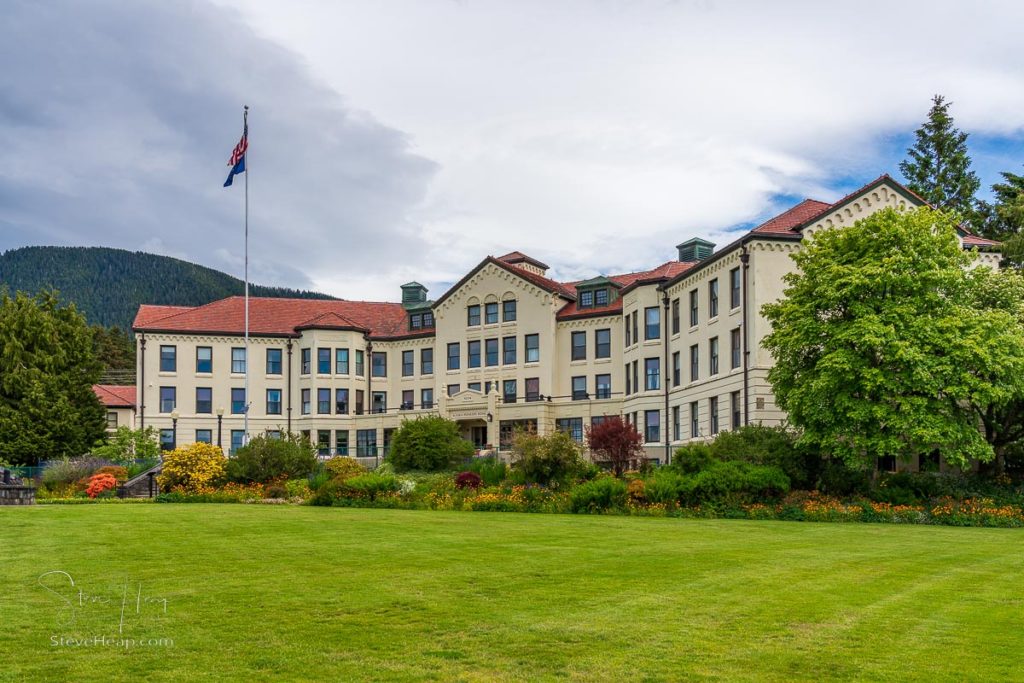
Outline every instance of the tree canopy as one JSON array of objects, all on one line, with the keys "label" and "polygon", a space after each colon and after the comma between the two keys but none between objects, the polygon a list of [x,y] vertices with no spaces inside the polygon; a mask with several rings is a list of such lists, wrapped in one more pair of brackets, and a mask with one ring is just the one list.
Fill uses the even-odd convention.
[{"label": "tree canopy", "polygon": [[768,374],[780,407],[788,412],[790,421],[801,430],[801,441],[861,466],[872,466],[876,457],[894,456],[903,460],[938,449],[949,463],[964,465],[971,459],[992,460],[993,446],[980,431],[978,413],[992,406],[1005,406],[1024,393],[1024,328],[1013,310],[1018,305],[1019,275],[972,267],[973,255],[960,247],[953,218],[947,214],[924,208],[911,211],[884,209],[846,228],[821,231],[794,257],[798,270],[786,276],[785,298],[762,308],[773,329],[763,342],[777,361]]},{"label": "tree canopy", "polygon": [[979,177],[970,169],[971,163],[966,144],[968,134],[956,128],[949,110],[952,103],[946,102],[943,96],[935,94],[927,119],[915,133],[915,143],[907,151],[908,158],[900,163],[899,170],[907,181],[908,187],[928,201],[933,207],[958,214],[961,219],[971,218],[975,210],[975,195],[980,185]]},{"label": "tree canopy", "polygon": [[12,297],[4,290],[0,295],[0,458],[13,464],[34,465],[39,461],[85,454],[105,433],[105,410],[91,389],[98,380],[102,369],[95,356],[92,334],[83,317],[73,306],[61,306],[53,292],[44,292],[32,298],[20,293]]},{"label": "tree canopy", "polygon": [[475,450],[473,444],[461,437],[456,423],[438,416],[423,416],[416,419],[405,421],[395,432],[392,438],[391,449],[387,459],[397,471],[413,470],[430,471],[438,471],[450,469],[473,455]]}]

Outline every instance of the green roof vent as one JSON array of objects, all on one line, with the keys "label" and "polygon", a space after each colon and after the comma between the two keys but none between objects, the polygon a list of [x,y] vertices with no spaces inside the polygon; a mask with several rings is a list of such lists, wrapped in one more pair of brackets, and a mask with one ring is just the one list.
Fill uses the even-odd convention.
[{"label": "green roof vent", "polygon": [[680,262],[690,262],[701,261],[711,256],[714,252],[715,244],[700,238],[693,238],[677,245],[678,254]]},{"label": "green roof vent", "polygon": [[418,282],[414,281],[401,285],[402,295],[402,302],[403,306],[407,306],[419,304],[426,302],[427,288]]}]

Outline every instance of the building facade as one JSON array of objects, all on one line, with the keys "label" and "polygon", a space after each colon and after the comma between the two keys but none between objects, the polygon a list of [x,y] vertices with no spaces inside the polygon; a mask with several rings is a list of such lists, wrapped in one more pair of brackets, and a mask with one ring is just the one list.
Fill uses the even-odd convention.
[{"label": "building facade", "polygon": [[[233,297],[197,307],[141,306],[133,324],[138,347],[138,426],[156,426],[164,447],[204,440],[233,450],[244,442],[243,415],[248,409],[250,434],[286,431],[306,433],[322,453],[370,457],[386,454],[392,434],[404,420],[431,413],[457,421],[464,436],[482,450],[507,448],[516,427],[567,431],[582,444],[587,426],[608,416],[621,415],[644,435],[648,457],[667,462],[674,447],[750,423],[778,424],[785,418],[774,402],[766,374],[773,361],[760,342],[769,330],[760,308],[783,295],[783,276],[794,268],[790,255],[818,230],[844,227],[884,207],[910,208],[924,202],[887,176],[882,177],[834,203],[807,200],[760,225],[722,249],[697,238],[678,245],[678,258],[646,271],[562,283],[547,277],[548,266],[519,252],[486,258],[437,300],[428,300],[426,287],[414,282],[402,286],[401,303],[250,298],[250,338],[247,350],[243,339],[244,299]],[[998,265],[995,243],[962,233],[964,248],[978,248],[980,261]]]}]

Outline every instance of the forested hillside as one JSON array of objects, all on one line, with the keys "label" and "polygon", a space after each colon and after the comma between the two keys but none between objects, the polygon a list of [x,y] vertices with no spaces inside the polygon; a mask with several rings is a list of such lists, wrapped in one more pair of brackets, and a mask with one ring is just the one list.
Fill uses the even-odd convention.
[{"label": "forested hillside", "polygon": [[[170,257],[103,247],[23,247],[0,254],[0,288],[6,286],[11,292],[22,291],[33,294],[48,288],[58,289],[61,301],[74,303],[90,323],[129,329],[140,304],[199,305],[232,295],[241,295],[244,290],[244,281],[219,271]],[[313,298],[333,298],[319,293],[251,284],[250,293],[255,296]]]}]

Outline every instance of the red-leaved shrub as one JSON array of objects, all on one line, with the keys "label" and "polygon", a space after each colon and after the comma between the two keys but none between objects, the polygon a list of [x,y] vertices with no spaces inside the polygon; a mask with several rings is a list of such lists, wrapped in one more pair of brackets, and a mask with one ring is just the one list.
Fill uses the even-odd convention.
[{"label": "red-leaved shrub", "polygon": [[86,491],[87,495],[91,498],[95,498],[100,494],[117,487],[117,480],[111,473],[100,473],[92,476],[89,481]]},{"label": "red-leaved shrub", "polygon": [[479,474],[471,471],[466,471],[458,474],[455,479],[455,486],[460,489],[471,488],[475,489],[482,486],[482,479]]}]

